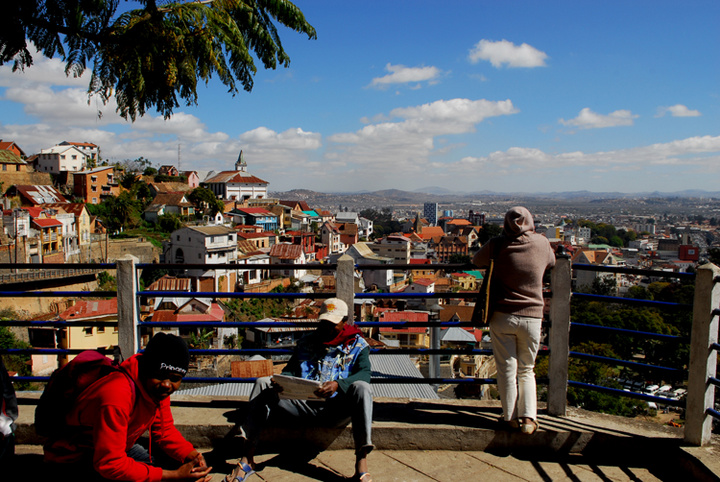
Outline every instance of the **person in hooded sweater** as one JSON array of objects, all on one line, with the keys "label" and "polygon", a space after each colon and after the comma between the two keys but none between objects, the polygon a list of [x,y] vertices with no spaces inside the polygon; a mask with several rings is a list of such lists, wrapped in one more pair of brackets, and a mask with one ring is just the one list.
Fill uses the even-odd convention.
[{"label": "person in hooded sweater", "polygon": [[555,256],[547,238],[535,232],[532,214],[525,207],[513,207],[506,213],[502,235],[488,241],[474,256],[472,262],[481,269],[490,265],[490,258],[495,259],[491,285],[491,305],[493,309],[489,324],[493,350],[497,369],[497,383],[503,411],[503,421],[513,428],[519,428],[523,434],[534,434],[539,427],[537,420],[537,399],[534,369],[536,356],[539,348],[544,305],[542,282],[545,271],[555,265]]},{"label": "person in hooded sweater", "polygon": [[370,385],[371,369],[368,344],[357,327],[346,323],[348,319],[348,307],[344,301],[333,297],[322,304],[317,328],[300,339],[291,358],[281,374],[323,382],[314,394],[325,400],[309,400],[281,399],[278,394],[283,390],[272,381],[272,377],[257,378],[251,394],[248,414],[243,424],[236,426],[238,436],[246,441],[246,452],[233,471],[225,480],[229,482],[245,481],[253,474],[256,467],[254,455],[261,432],[271,418],[303,423],[310,426],[339,427],[351,421],[355,447],[355,473],[352,480],[363,482],[371,482],[367,464],[367,456],[374,447],[371,440],[372,409],[373,401]]},{"label": "person in hooded sweater", "polygon": [[[121,369],[99,379],[80,394],[72,410],[66,416],[67,430],[61,435],[50,438],[44,446],[45,461],[50,465],[52,473],[49,477],[64,480],[100,480],[150,482],[166,480],[210,481],[210,470],[203,456],[177,430],[171,413],[169,396],[178,388],[189,366],[189,354],[187,346],[180,337],[160,332],[151,339],[142,353],[134,355],[120,365]],[[149,429],[151,447],[156,446],[175,462],[172,470],[154,465],[157,458],[136,442]]]}]

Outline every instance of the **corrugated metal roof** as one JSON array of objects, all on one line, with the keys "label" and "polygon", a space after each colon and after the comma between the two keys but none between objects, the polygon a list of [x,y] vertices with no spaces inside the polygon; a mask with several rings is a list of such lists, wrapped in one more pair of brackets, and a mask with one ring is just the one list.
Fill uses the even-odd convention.
[{"label": "corrugated metal roof", "polygon": [[442,330],[441,335],[441,341],[448,342],[475,343],[476,339],[473,335],[464,329],[456,327],[451,327],[445,330]]},{"label": "corrugated metal roof", "polygon": [[294,260],[304,256],[302,246],[298,245],[288,244],[277,244],[273,245],[270,251],[270,256],[279,259]]},{"label": "corrugated metal roof", "polygon": [[[370,356],[372,374],[373,378],[411,377],[424,378],[408,355],[390,355],[374,354]],[[439,398],[430,385],[425,383],[410,384],[372,383],[372,389],[375,398],[408,398],[435,399]],[[174,394],[179,395],[189,395],[241,397],[249,397],[253,386],[251,383],[224,383],[202,387],[179,390]]]}]

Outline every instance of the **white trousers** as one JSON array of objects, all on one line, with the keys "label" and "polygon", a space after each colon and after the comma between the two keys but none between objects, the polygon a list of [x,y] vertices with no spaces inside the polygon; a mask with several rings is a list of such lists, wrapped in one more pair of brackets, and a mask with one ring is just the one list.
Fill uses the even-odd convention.
[{"label": "white trousers", "polygon": [[537,401],[536,384],[534,371],[535,359],[539,348],[541,332],[541,319],[495,312],[489,322],[493,351],[497,368],[497,383],[505,421],[528,417],[535,420],[537,416]]}]

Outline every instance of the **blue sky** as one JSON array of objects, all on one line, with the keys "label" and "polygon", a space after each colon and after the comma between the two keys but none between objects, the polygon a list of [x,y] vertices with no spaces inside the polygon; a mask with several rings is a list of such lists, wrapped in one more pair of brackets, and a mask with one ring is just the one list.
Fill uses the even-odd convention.
[{"label": "blue sky", "polygon": [[11,72],[10,66],[0,66],[0,139],[15,141],[30,155],[64,140],[95,142],[112,162],[144,156],[156,165],[177,164],[180,144],[182,170],[231,170],[241,148],[250,172],[269,182],[271,191],[303,188],[327,192],[391,189],[414,190],[432,185],[459,192],[645,191],[718,190],[720,169],[720,62],[718,58],[720,3],[716,1],[449,1],[401,0],[356,2],[321,0],[298,0],[297,4],[317,31],[317,41],[281,28],[283,44],[291,58],[290,68],[257,72],[253,91],[230,96],[218,81],[200,89],[198,106],[180,107],[168,122],[153,112],[131,124],[115,115],[113,103],[103,106],[85,94],[90,72],[78,80],[65,78],[61,61],[35,57],[35,65],[21,74]]}]

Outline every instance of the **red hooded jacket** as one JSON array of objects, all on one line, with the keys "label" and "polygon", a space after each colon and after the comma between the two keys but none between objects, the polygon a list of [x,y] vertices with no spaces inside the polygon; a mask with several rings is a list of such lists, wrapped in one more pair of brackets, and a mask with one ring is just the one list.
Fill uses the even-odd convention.
[{"label": "red hooded jacket", "polygon": [[45,460],[49,462],[68,463],[92,460],[93,467],[101,476],[113,480],[125,480],[141,482],[161,481],[163,469],[138,462],[127,456],[127,452],[149,428],[151,441],[158,444],[167,455],[182,462],[194,448],[191,443],[185,440],[174,425],[169,397],[157,402],[149,396],[138,377],[138,354],[123,362],[122,366],[133,379],[136,387],[122,372],[114,372],[94,383],[80,395],[74,408],[65,419],[70,427],[78,427],[78,431],[67,438],[48,440],[44,448]]}]

